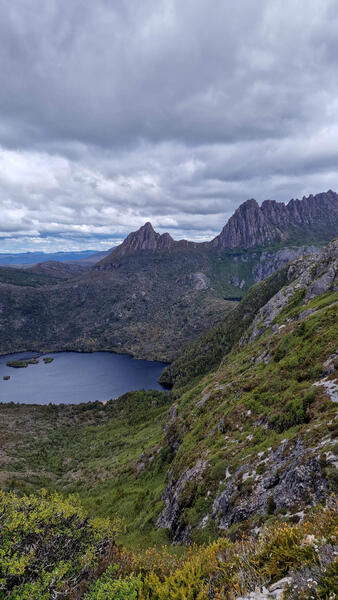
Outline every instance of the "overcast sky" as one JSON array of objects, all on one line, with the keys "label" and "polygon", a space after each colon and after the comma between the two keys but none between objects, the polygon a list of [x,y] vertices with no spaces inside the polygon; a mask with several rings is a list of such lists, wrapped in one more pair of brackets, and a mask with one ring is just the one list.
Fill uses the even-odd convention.
[{"label": "overcast sky", "polygon": [[150,219],[157,231],[170,231],[174,238],[209,239],[217,234],[237,206],[251,196],[260,202],[270,197],[281,201],[338,187],[338,0],[0,0],[0,251],[61,250],[109,247]]}]

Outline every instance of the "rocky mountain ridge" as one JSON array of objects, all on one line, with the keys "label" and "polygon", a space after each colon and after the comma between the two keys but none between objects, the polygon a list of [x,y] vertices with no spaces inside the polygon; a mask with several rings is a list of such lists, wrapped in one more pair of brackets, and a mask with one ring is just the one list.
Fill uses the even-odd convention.
[{"label": "rocky mountain ridge", "polygon": [[293,242],[303,238],[325,240],[327,235],[334,237],[337,233],[338,223],[338,195],[330,189],[328,192],[304,197],[300,200],[292,200],[287,204],[270,200],[264,201],[260,207],[255,199],[248,200],[238,208],[218,236],[211,242],[211,246],[223,249],[244,248],[251,248],[279,243]]},{"label": "rocky mountain ridge", "polygon": [[337,234],[338,228],[338,195],[330,189],[328,192],[310,196],[297,200],[292,199],[288,204],[271,200],[265,200],[260,207],[255,199],[250,199],[241,204],[223,228],[220,234],[211,241],[198,243],[185,240],[175,241],[168,233],[160,234],[156,232],[149,221],[136,231],[129,234],[122,244],[113,249],[110,254],[98,263],[95,269],[104,269],[115,263],[118,258],[143,250],[152,251],[172,250],[174,248],[183,250],[190,249],[213,249],[223,251],[238,249],[244,250],[261,247],[267,247],[275,244],[286,245],[299,244],[309,241],[322,243],[327,242]]}]

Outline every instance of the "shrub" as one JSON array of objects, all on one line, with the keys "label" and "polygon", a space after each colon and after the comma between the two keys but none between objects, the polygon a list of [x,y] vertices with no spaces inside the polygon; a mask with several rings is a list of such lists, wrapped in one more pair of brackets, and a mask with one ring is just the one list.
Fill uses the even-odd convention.
[{"label": "shrub", "polygon": [[67,585],[74,577],[80,580],[89,577],[96,568],[99,560],[113,542],[114,537],[117,532],[117,523],[113,524],[106,520],[90,520],[74,498],[70,497],[66,500],[57,494],[49,496],[44,492],[39,495],[24,495],[20,497],[13,493],[0,492],[0,581],[3,592],[18,600],[48,598],[52,593]]},{"label": "shrub", "polygon": [[109,566],[104,573],[89,590],[89,592],[84,596],[84,600],[136,600],[138,597],[138,592],[140,588],[141,582],[140,576],[136,577],[131,576],[124,579],[120,578],[116,579],[116,570],[113,566]]},{"label": "shrub", "polygon": [[211,470],[211,479],[214,479],[218,480],[223,479],[225,476],[227,465],[227,461],[223,460],[218,460],[214,465]]},{"label": "shrub", "polygon": [[308,404],[308,400],[300,398],[295,398],[288,401],[285,407],[285,412],[270,420],[275,428],[280,432],[282,432],[296,425],[308,422],[309,419],[306,413],[306,407]]},{"label": "shrub", "polygon": [[273,496],[269,496],[267,503],[267,510],[268,514],[272,514],[274,513],[276,508],[276,504],[274,500]]}]

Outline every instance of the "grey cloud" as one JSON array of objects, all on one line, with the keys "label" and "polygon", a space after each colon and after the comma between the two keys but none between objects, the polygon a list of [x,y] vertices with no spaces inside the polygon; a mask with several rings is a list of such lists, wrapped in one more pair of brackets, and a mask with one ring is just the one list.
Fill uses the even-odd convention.
[{"label": "grey cloud", "polygon": [[71,239],[83,247],[91,240],[106,243],[151,219],[161,232],[167,229],[174,235],[200,239],[218,232],[239,203],[254,195],[260,202],[268,197],[288,201],[291,197],[338,187],[337,157],[338,111],[337,48],[338,4],[333,0],[297,2],[293,0],[230,1],[180,0],[97,0],[91,3],[84,0],[0,0],[0,230],[15,242],[15,233],[30,231],[32,236],[50,237],[59,248]]}]

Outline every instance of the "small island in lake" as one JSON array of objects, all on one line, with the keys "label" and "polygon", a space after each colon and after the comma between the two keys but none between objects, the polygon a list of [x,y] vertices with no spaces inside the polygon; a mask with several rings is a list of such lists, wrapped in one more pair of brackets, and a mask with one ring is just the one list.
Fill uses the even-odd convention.
[{"label": "small island in lake", "polygon": [[44,357],[43,360],[45,364],[49,364],[49,363],[53,362],[54,358],[52,357]]},{"label": "small island in lake", "polygon": [[29,359],[25,359],[8,361],[6,364],[8,367],[17,368],[25,368],[30,364],[38,364],[39,360],[36,358],[31,358]]}]

